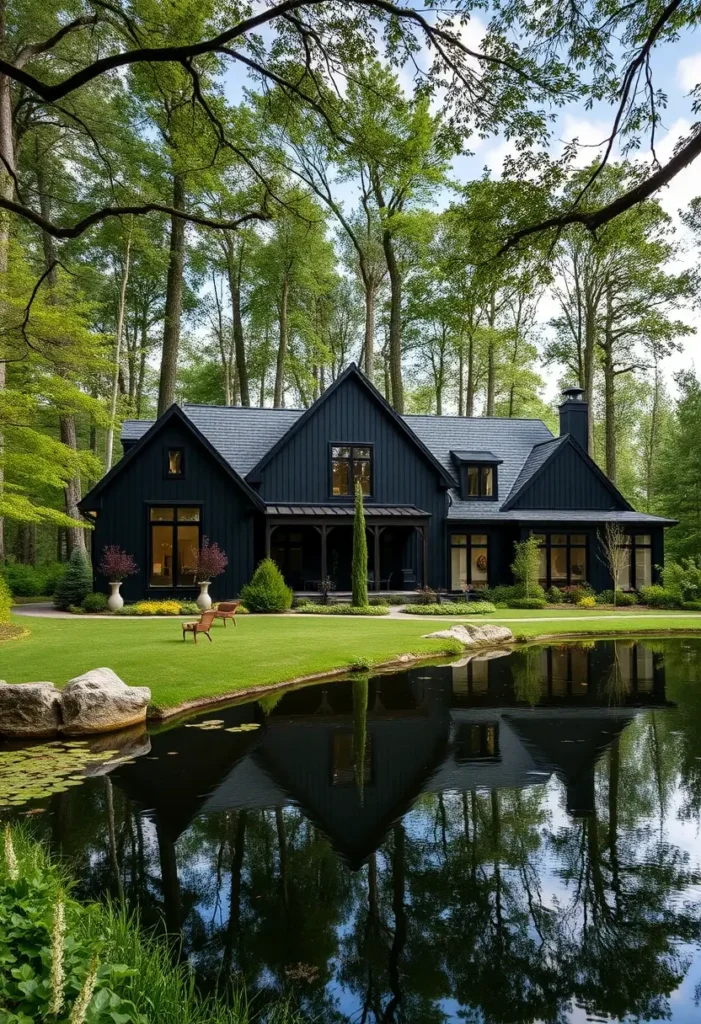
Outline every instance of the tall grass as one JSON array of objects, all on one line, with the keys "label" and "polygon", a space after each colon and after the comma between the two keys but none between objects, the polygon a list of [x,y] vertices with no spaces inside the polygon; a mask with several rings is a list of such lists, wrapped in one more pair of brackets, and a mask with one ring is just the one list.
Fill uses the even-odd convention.
[{"label": "tall grass", "polygon": [[[144,931],[137,916],[116,902],[81,904],[70,895],[72,881],[63,868],[51,858],[45,846],[33,839],[27,828],[5,829],[0,850],[0,914],[8,920],[15,912],[27,917],[27,927],[3,936],[3,921],[0,921],[0,946],[18,933],[22,941],[8,951],[17,959],[11,965],[13,969],[27,963],[36,973],[39,990],[46,993],[45,1006],[37,1005],[33,1020],[55,1020],[57,1011],[74,1024],[79,1024],[93,1016],[100,1002],[100,985],[116,991],[125,1008],[131,1006],[144,1024],[261,1024],[302,1024],[302,1020],[285,1002],[269,1007],[251,1005],[243,988],[233,988],[224,995],[203,995],[198,991],[193,971],[186,963],[178,962],[171,944],[165,937]],[[10,977],[10,964],[0,962],[0,992]],[[64,971],[64,952],[69,963]]]}]

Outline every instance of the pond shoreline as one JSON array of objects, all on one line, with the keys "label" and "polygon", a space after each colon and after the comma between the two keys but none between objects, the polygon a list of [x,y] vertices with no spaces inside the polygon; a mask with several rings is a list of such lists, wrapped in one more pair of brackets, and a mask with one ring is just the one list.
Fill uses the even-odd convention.
[{"label": "pond shoreline", "polygon": [[[402,654],[392,659],[374,664],[367,669],[347,665],[333,670],[298,676],[285,681],[258,685],[226,694],[200,698],[182,703],[173,707],[148,709],[147,722],[156,724],[169,721],[176,716],[181,716],[197,710],[228,704],[278,691],[325,680],[335,680],[365,671],[380,672],[413,665],[419,662],[429,662],[448,657],[458,657],[453,649],[424,654]],[[618,639],[680,636],[701,637],[701,629],[688,628],[680,629],[660,627],[656,629],[638,629],[619,634],[606,634],[600,637],[585,631],[574,631],[570,633],[546,633],[534,636],[516,638],[515,642],[474,648],[464,647],[464,655],[491,654],[497,651],[507,651],[524,648],[534,644],[551,643],[584,639],[592,640],[601,639],[614,640]]]}]

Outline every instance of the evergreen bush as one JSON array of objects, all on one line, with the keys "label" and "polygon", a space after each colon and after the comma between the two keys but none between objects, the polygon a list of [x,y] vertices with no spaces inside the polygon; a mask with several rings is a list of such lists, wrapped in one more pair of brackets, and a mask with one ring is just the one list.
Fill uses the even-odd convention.
[{"label": "evergreen bush", "polygon": [[271,558],[266,558],[259,563],[250,582],[242,587],[241,594],[241,599],[250,612],[282,612],[287,610],[291,607],[293,596],[292,590],[286,585],[283,577],[276,563]]},{"label": "evergreen bush", "polygon": [[547,589],[545,596],[548,603],[557,604],[563,603],[564,597],[562,590],[554,585]]},{"label": "evergreen bush", "polygon": [[356,607],[368,607],[368,599],[367,566],[368,557],[365,521],[362,490],[359,483],[355,485],[355,503],[353,527],[352,571],[352,605]]},{"label": "evergreen bush", "polygon": [[4,577],[0,576],[0,624],[7,624],[10,620],[10,612],[12,596],[8,585]]},{"label": "evergreen bush", "polygon": [[82,607],[84,611],[94,613],[100,613],[107,610],[107,598],[105,594],[98,592],[94,592],[86,595],[82,603]]},{"label": "evergreen bush", "polygon": [[53,603],[57,608],[65,610],[71,605],[80,606],[85,598],[92,590],[92,570],[88,558],[81,548],[75,547],[63,574],[56,587],[53,599]]}]

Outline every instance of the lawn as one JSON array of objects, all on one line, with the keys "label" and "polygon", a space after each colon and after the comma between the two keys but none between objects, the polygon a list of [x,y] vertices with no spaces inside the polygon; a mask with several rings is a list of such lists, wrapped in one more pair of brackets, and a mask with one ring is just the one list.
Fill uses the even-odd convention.
[{"label": "lawn", "polygon": [[[186,701],[232,694],[248,687],[277,683],[305,675],[341,668],[360,658],[378,663],[405,653],[433,655],[446,646],[440,641],[423,639],[423,634],[460,622],[431,618],[352,619],[291,616],[241,617],[237,627],[217,625],[213,631],[214,641],[182,642],[179,620],[163,619],[123,620],[14,618],[15,622],[30,629],[29,635],[0,645],[0,677],[10,682],[50,680],[59,685],[92,667],[110,666],[130,685],[145,685],[151,687],[154,709],[174,708]],[[574,632],[596,635],[634,631],[701,631],[701,614],[665,613],[623,613],[513,610],[468,620],[473,624],[490,621],[510,624],[519,638]]]}]

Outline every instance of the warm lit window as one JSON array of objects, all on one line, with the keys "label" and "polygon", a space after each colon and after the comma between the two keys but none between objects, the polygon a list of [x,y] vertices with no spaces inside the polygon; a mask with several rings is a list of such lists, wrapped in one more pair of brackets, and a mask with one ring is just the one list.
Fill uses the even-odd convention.
[{"label": "warm lit window", "polygon": [[337,497],[354,495],[356,483],[359,483],[363,494],[368,497],[372,492],[372,448],[368,446],[356,446],[332,446],[331,461],[332,495]]},{"label": "warm lit window", "polygon": [[617,569],[617,577],[616,584],[617,588],[625,591],[651,585],[652,581],[652,558],[651,535],[647,534],[630,534],[625,539],[622,545],[623,558]]},{"label": "warm lit window", "polygon": [[486,586],[488,581],[488,544],[487,535],[479,534],[453,534],[450,539],[451,549],[451,591],[465,590],[469,586]]},{"label": "warm lit window", "polygon": [[587,538],[585,534],[564,533],[560,534],[535,534],[540,546],[540,582],[546,586],[571,586],[586,582],[587,572]]},{"label": "warm lit window", "polygon": [[172,477],[182,477],[184,473],[184,454],[182,448],[172,448],[168,450],[167,476]]},{"label": "warm lit window", "polygon": [[495,498],[495,467],[488,465],[466,465],[464,469],[466,485],[463,489],[463,496],[469,499],[484,498]]},{"label": "warm lit window", "polygon": [[150,557],[151,561],[150,586],[159,588],[182,587],[192,587],[195,583],[195,568],[197,553],[200,547],[200,509],[196,507],[166,507],[160,506],[150,508]]}]

